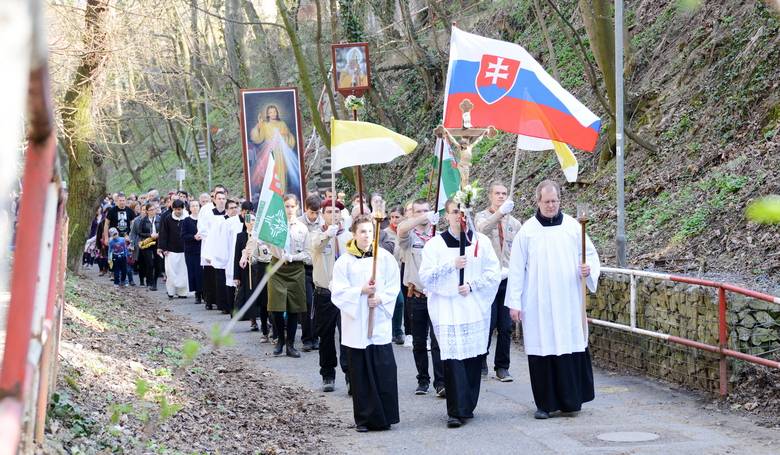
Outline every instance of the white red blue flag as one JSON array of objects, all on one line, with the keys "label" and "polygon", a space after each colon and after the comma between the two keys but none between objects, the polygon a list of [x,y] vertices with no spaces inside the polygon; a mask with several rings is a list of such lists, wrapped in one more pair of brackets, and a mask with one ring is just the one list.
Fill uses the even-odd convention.
[{"label": "white red blue flag", "polygon": [[474,106],[470,113],[472,126],[481,128],[492,126],[502,131],[518,134],[520,140],[527,138],[530,146],[535,143],[537,151],[543,144],[553,148],[551,141],[562,142],[583,150],[593,151],[597,141],[601,123],[599,118],[565,89],[521,46],[468,33],[453,26],[451,36],[449,66],[445,92],[444,127],[457,128],[463,126],[462,115],[459,105],[464,99],[469,99]]}]

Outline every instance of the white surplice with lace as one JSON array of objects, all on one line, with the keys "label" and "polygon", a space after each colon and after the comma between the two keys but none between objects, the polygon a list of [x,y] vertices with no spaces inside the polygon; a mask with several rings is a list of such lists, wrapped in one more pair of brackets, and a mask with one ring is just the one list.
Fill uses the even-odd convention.
[{"label": "white surplice with lace", "polygon": [[427,242],[423,249],[419,276],[424,285],[428,300],[428,311],[439,346],[442,360],[451,359],[462,360],[486,353],[488,341],[491,307],[501,280],[501,267],[489,239],[484,235],[477,232],[475,241],[465,248],[466,263],[465,272],[465,282],[471,286],[472,291],[465,296],[458,294],[459,272],[455,267],[454,262],[459,255],[459,247],[448,247],[440,234]]}]

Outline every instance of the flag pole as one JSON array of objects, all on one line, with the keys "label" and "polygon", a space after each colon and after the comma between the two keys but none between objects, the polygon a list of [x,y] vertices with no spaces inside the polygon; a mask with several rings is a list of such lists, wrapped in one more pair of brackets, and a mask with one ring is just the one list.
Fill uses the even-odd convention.
[{"label": "flag pole", "polygon": [[508,198],[512,199],[513,194],[516,181],[516,174],[518,161],[519,151],[519,147],[516,145],[514,156],[514,161],[512,175]]},{"label": "flag pole", "polygon": [[[441,179],[443,163],[444,136],[443,131],[444,128],[441,124],[434,132],[436,137],[440,139],[439,144],[438,165],[438,169],[437,173],[438,177],[438,181],[436,186],[436,190],[434,202],[434,206],[435,208],[434,213],[438,213],[439,209],[439,201],[441,186]],[[434,224],[432,227],[432,234],[430,235],[435,235],[436,230],[436,226]]]},{"label": "flag pole", "polygon": [[[363,203],[364,205],[363,192],[363,183],[361,166],[359,164],[356,168],[356,184],[358,192],[359,197],[360,213],[362,215],[364,214]],[[352,112],[353,112],[353,120],[358,122],[358,115],[357,110],[355,107]]]},{"label": "flag pole", "polygon": [[[373,286],[376,282],[376,272],[379,253],[378,254],[381,223],[384,218],[384,201],[378,203],[374,210],[373,216],[374,220],[374,237],[372,251],[372,272],[370,282]],[[367,333],[368,338],[373,337],[375,307],[369,307],[369,311]],[[371,294],[369,297],[373,298],[375,294]]]}]

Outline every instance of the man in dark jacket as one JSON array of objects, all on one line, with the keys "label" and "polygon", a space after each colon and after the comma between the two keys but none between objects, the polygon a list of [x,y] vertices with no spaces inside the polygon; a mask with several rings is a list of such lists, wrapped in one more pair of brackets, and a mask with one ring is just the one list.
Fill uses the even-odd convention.
[{"label": "man in dark jacket", "polygon": [[173,299],[176,296],[180,298],[186,298],[189,290],[186,263],[184,253],[184,243],[181,231],[181,224],[186,216],[184,212],[184,201],[177,199],[172,202],[171,209],[162,219],[157,254],[164,257],[166,280],[166,288],[169,299]]},{"label": "man in dark jacket", "polygon": [[141,220],[139,231],[139,246],[142,247],[141,252],[141,259],[144,265],[144,270],[146,274],[146,283],[150,291],[157,291],[157,278],[159,274],[159,261],[156,260],[155,255],[157,249],[156,245],[159,237],[159,233],[161,225],[160,217],[157,213],[158,208],[156,204],[151,202],[146,204],[147,213],[146,217]]}]

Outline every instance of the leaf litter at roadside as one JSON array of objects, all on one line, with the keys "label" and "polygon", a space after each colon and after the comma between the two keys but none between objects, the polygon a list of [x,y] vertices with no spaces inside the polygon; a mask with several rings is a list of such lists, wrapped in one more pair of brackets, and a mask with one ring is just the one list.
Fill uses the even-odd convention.
[{"label": "leaf litter at roadside", "polygon": [[229,349],[214,349],[208,338],[187,319],[166,311],[139,289],[115,288],[104,277],[69,278],[66,288],[66,306],[56,391],[50,406],[45,446],[37,448],[39,453],[321,453],[329,451],[322,435],[340,424],[319,397],[303,388],[286,383],[273,372],[262,369]]}]

